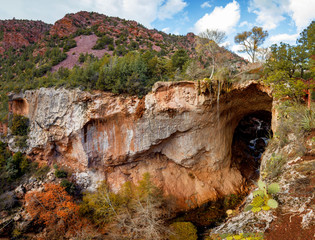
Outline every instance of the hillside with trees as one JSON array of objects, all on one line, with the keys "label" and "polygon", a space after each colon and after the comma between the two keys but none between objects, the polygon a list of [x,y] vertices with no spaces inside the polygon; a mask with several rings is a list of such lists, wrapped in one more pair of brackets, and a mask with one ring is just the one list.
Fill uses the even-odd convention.
[{"label": "hillside with trees", "polygon": [[[235,42],[243,47],[240,51],[249,54],[252,64],[219,45],[225,38],[225,34],[217,30],[208,30],[197,36],[192,33],[182,36],[164,33],[155,29],[148,29],[136,22],[91,12],[80,12],[68,15],[51,25],[39,21],[11,20],[0,21],[0,124],[9,128],[8,134],[19,151],[13,152],[7,140],[7,134],[0,133],[0,235],[10,239],[185,239],[197,240],[201,238],[210,239],[263,239],[264,233],[268,240],[282,234],[281,221],[290,224],[302,216],[290,215],[290,220],[281,213],[281,205],[292,209],[303,201],[303,210],[310,210],[304,206],[314,203],[314,167],[311,163],[314,159],[315,125],[314,103],[315,73],[315,20],[299,34],[296,46],[283,43],[273,45],[265,49],[261,48],[268,34],[262,27],[256,27],[235,36]],[[90,93],[111,92],[110,97],[121,96],[131,96],[139,102],[136,112],[141,117],[145,108],[145,97],[156,82],[179,81],[184,80],[195,81],[197,95],[212,96],[208,104],[219,110],[220,96],[230,93],[232,87],[254,80],[257,85],[268,88],[277,113],[278,129],[273,133],[269,132],[268,141],[262,143],[266,148],[267,161],[259,173],[262,181],[257,181],[258,188],[251,198],[244,200],[244,195],[232,194],[206,204],[192,213],[186,212],[176,215],[173,198],[164,195],[152,179],[151,173],[144,173],[137,184],[128,181],[116,192],[104,181],[92,192],[82,192],[75,180],[72,169],[59,163],[51,162],[43,163],[48,154],[51,158],[59,155],[58,148],[75,148],[74,143],[61,140],[58,144],[49,139],[51,150],[40,155],[40,161],[33,161],[32,157],[39,152],[26,153],[28,136],[30,129],[30,119],[22,115],[9,113],[9,94],[42,88],[77,88]],[[246,203],[246,209],[252,213],[252,218],[244,219],[245,230],[266,227],[259,223],[274,210],[278,218],[272,224],[274,231],[235,234],[230,232],[205,232],[205,225],[209,228],[217,227],[227,218],[239,223]],[[81,133],[87,139],[87,128],[102,127],[102,120],[89,119]],[[291,176],[290,165],[294,165],[294,173],[301,174],[299,179]],[[173,118],[175,112],[164,112],[166,117]],[[189,172],[189,180],[200,177]],[[139,162],[128,162],[134,169]],[[281,192],[281,187],[289,187],[287,192]],[[225,98],[227,105],[234,100]],[[305,221],[312,219],[307,212]],[[104,171],[112,171],[110,164]],[[146,157],[158,153],[152,151]],[[61,131],[56,124],[55,132]],[[308,235],[314,230],[306,230]],[[250,188],[255,188],[251,182]],[[246,188],[246,194],[251,190]]]},{"label": "hillside with trees", "polygon": [[[52,26],[41,22],[22,20],[10,20],[0,22],[0,46],[2,50],[0,54],[0,71],[1,119],[5,119],[7,112],[7,100],[6,93],[12,91],[16,92],[43,87],[65,87],[69,88],[80,87],[86,90],[103,90],[118,93],[132,94],[142,96],[149,92],[155,81],[177,81],[183,79],[192,79],[209,77],[213,58],[220,58],[221,63],[225,63],[225,67],[236,74],[246,62],[235,54],[215,44],[212,52],[202,53],[196,50],[199,45],[197,41],[198,37],[191,33],[184,36],[178,36],[148,29],[134,21],[129,21],[92,12],[79,12],[75,14],[68,14]],[[90,49],[81,48],[91,42],[91,36],[95,43]],[[9,34],[19,37],[7,40]]]}]

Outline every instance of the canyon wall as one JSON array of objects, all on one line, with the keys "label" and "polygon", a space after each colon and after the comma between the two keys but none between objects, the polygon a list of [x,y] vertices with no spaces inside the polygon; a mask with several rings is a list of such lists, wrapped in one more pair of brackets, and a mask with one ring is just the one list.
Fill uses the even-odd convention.
[{"label": "canyon wall", "polygon": [[[141,179],[143,173],[150,172],[153,180],[158,186],[162,188],[165,194],[173,196],[176,200],[180,209],[191,208],[224,195],[241,191],[244,186],[244,179],[238,170],[231,161],[231,147],[234,131],[239,121],[248,114],[263,110],[272,112],[272,100],[269,89],[255,82],[248,82],[242,85],[234,86],[232,90],[221,95],[218,102],[217,96],[210,93],[204,94],[198,94],[198,84],[194,82],[161,82],[155,84],[151,92],[142,99],[102,92],[84,92],[78,89],[70,90],[49,88],[27,91],[23,94],[11,94],[10,99],[10,109],[12,113],[22,114],[30,118],[30,128],[27,153],[31,159],[61,164],[72,169],[74,178],[81,187],[91,190],[95,189],[98,181],[105,179],[114,190],[118,190],[124,182],[130,180],[135,182]],[[10,141],[10,147],[14,150],[14,143]]]}]

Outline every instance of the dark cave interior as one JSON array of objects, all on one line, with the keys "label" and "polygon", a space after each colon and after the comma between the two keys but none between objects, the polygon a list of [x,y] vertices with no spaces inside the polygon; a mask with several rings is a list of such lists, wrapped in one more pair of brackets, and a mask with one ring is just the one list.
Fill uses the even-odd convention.
[{"label": "dark cave interior", "polygon": [[234,132],[233,140],[232,145],[232,164],[238,168],[243,176],[249,181],[254,181],[258,179],[259,175],[260,164],[261,160],[260,159],[263,152],[264,152],[267,145],[268,141],[272,136],[271,125],[271,112],[265,111],[258,111],[249,114],[243,117],[240,121]]}]

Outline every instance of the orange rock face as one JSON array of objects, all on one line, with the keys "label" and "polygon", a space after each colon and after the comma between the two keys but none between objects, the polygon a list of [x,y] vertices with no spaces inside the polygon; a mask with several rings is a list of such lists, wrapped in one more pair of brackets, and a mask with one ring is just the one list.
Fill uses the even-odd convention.
[{"label": "orange rock face", "polygon": [[4,123],[0,122],[0,134],[6,135],[8,131],[8,127],[6,123]]},{"label": "orange rock face", "polygon": [[73,21],[67,18],[63,18],[59,20],[58,20],[51,29],[50,32],[51,35],[58,35],[56,36],[63,37],[68,36],[73,33],[75,33],[78,28],[75,25],[74,27]]},{"label": "orange rock face", "polygon": [[24,99],[17,99],[10,102],[9,110],[14,114],[21,115],[28,115],[28,102]]},{"label": "orange rock face", "polygon": [[[33,91],[26,91],[23,97],[27,103],[28,110],[27,114],[31,122],[29,138],[29,147],[28,152],[31,157],[50,162],[58,162],[72,168],[77,182],[85,188],[91,189],[95,188],[97,181],[105,179],[114,190],[118,190],[123,183],[127,181],[137,182],[145,172],[149,172],[157,185],[162,188],[166,195],[172,195],[177,201],[179,210],[187,209],[228,194],[235,193],[242,190],[245,181],[240,172],[231,161],[231,147],[234,131],[240,120],[245,116],[256,111],[271,111],[272,101],[267,89],[254,82],[238,87],[221,96],[219,101],[210,94],[206,95],[199,95],[195,82],[156,83],[151,93],[141,100],[135,97],[116,96],[109,93],[96,92],[92,94],[78,90],[52,89],[41,89]],[[17,102],[12,109],[19,109]]]}]

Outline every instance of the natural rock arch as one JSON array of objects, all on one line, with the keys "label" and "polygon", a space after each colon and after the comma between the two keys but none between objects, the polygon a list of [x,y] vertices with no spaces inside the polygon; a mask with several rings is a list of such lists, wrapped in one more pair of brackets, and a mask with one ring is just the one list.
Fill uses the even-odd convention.
[{"label": "natural rock arch", "polygon": [[[231,193],[242,191],[246,181],[240,172],[238,167],[232,164],[232,145],[235,129],[243,117],[258,112],[272,112],[272,98],[269,94],[268,90],[259,84],[253,83],[233,90],[229,93],[222,95],[219,102],[208,96],[198,96],[195,89],[191,85],[172,87],[161,86],[161,89],[157,88],[154,94],[154,109],[158,111],[163,120],[167,122],[162,125],[171,128],[175,125],[177,130],[169,133],[168,137],[161,139],[153,144],[136,159],[133,166],[119,166],[120,170],[123,169],[124,174],[118,174],[114,171],[107,175],[110,182],[117,186],[115,179],[127,175],[127,179],[139,180],[141,174],[147,171],[152,173],[157,183],[163,188],[166,193],[177,197],[180,207],[195,207],[203,203]],[[157,129],[155,120],[151,119],[151,130]],[[145,117],[153,116],[147,110],[142,121],[148,121]],[[146,107],[151,105],[146,100]],[[153,136],[161,135],[158,131]],[[155,117],[160,116],[155,113]]]},{"label": "natural rock arch", "polygon": [[30,120],[29,146],[28,153],[34,158],[49,161],[56,161],[74,169],[74,176],[83,187],[95,188],[97,181],[105,179],[114,190],[118,190],[125,181],[138,181],[144,172],[150,172],[155,183],[162,188],[165,194],[174,196],[180,209],[195,207],[207,201],[216,199],[221,196],[241,191],[244,186],[245,180],[237,167],[233,166],[231,158],[233,137],[236,128],[242,118],[247,115],[259,111],[272,111],[272,98],[268,89],[256,82],[248,82],[242,85],[234,86],[230,92],[222,94],[219,100],[210,94],[198,94],[197,82],[166,82],[156,83],[151,92],[142,99],[101,92],[89,93],[78,90],[54,89],[42,89],[31,91],[26,91],[20,98],[25,99],[29,106],[28,116]]}]

